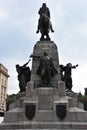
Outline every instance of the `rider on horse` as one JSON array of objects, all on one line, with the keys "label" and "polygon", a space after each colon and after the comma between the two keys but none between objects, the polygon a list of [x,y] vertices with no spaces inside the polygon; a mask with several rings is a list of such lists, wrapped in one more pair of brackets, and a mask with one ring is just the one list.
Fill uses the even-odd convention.
[{"label": "rider on horse", "polygon": [[[46,7],[46,3],[43,3],[41,8],[39,9],[38,13],[40,16],[38,23],[38,28],[36,32],[36,33],[40,33],[39,32],[41,26],[41,22],[40,19],[43,14],[44,14],[49,18],[49,22],[50,20],[50,12],[48,7]],[[51,22],[50,22],[50,26],[51,32],[54,32],[54,30],[53,30]]]}]

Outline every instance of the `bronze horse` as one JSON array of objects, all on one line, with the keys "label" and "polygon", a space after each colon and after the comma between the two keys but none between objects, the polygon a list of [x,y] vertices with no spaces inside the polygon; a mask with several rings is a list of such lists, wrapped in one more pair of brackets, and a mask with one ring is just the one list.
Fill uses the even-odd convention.
[{"label": "bronze horse", "polygon": [[[38,33],[40,29],[41,35],[40,41],[41,40],[50,40],[49,34],[50,28],[51,30],[51,25],[49,17],[44,14],[42,14],[39,20],[39,22],[38,31],[35,33]],[[46,35],[46,39],[45,37]]]}]

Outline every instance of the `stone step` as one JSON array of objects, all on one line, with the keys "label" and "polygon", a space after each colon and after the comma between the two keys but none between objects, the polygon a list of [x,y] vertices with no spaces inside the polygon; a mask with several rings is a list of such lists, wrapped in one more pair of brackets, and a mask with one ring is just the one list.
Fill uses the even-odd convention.
[{"label": "stone step", "polygon": [[[51,129],[43,129],[43,128],[42,129],[20,129],[20,130],[51,130]],[[71,129],[71,128],[67,130],[83,130],[83,129]],[[66,129],[52,129],[52,130],[66,130]],[[9,129],[3,129],[3,130],[9,130]],[[14,129],[10,129],[10,130],[14,130]],[[15,129],[15,130],[19,130],[19,129]],[[87,130],[87,129],[84,129],[84,130]]]},{"label": "stone step", "polygon": [[87,130],[87,122],[70,122],[72,123],[68,122],[41,122],[39,123],[35,121],[36,122],[30,122],[22,121],[24,122],[10,123],[4,123],[0,124],[0,130],[15,130],[13,129],[17,130],[20,129],[21,130],[25,130],[29,129],[30,130],[35,130],[33,129],[38,130],[43,130],[41,129],[46,130],[52,130],[50,129],[55,130]]}]

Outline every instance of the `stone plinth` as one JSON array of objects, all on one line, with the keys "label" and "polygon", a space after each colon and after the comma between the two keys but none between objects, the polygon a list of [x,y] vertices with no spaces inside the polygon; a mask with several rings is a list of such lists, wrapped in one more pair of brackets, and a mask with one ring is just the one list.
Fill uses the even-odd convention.
[{"label": "stone plinth", "polygon": [[[57,87],[58,83],[58,80],[60,80],[60,72],[59,65],[58,52],[56,44],[52,41],[40,41],[36,43],[33,50],[33,55],[41,56],[43,53],[43,52],[47,52],[49,56],[51,56],[55,67],[57,71],[58,72],[56,76],[52,77],[51,82],[51,86],[56,87]],[[33,82],[34,80],[34,87],[36,87],[40,84],[41,80],[40,78],[36,73],[36,71],[39,65],[39,59],[35,58],[33,58],[32,63],[31,79]]]}]

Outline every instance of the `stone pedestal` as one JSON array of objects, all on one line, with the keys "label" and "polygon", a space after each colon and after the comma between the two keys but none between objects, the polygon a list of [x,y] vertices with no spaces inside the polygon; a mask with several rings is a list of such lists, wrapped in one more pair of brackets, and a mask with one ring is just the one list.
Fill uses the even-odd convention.
[{"label": "stone pedestal", "polygon": [[[3,130],[14,129],[18,130],[19,129],[26,129],[24,130],[31,129],[39,130],[43,129],[50,130],[50,129],[59,130],[69,129],[70,130],[84,130],[82,129],[86,130],[87,128],[87,112],[77,107],[75,102],[76,100],[74,96],[72,97],[66,96],[70,94],[68,93],[67,95],[64,90],[63,92],[61,91],[65,89],[63,88],[65,87],[63,83],[59,81],[58,85],[59,84],[62,84],[60,90],[60,87],[56,88],[51,87],[51,85],[48,89],[48,87],[34,88],[34,84],[33,81],[30,81],[27,85],[26,95],[23,97],[19,96],[19,98],[17,102],[15,102],[15,108],[13,108],[5,113],[5,117],[4,122],[0,125],[0,129]],[[32,119],[28,119],[28,118],[25,113],[26,104],[27,105],[31,105],[31,104],[35,105],[35,113]],[[64,118],[62,120],[60,117],[57,113],[57,105],[65,105],[66,107],[66,114]],[[61,108],[60,112],[60,114],[62,110]],[[60,95],[61,92],[62,94]],[[18,103],[19,101],[19,105]],[[20,103],[21,101],[21,105]]]},{"label": "stone pedestal", "polygon": [[[54,64],[57,71],[58,72],[56,76],[52,77],[51,82],[51,86],[53,87],[57,87],[58,84],[57,84],[60,79],[60,74],[59,63],[58,52],[57,47],[55,43],[51,41],[38,41],[35,45],[34,47],[33,54],[34,55],[40,56],[44,53],[42,52],[47,52],[49,56],[51,56],[53,61],[53,65]],[[39,65],[39,59],[35,58],[33,58],[32,63],[31,79],[33,82],[34,80],[34,87],[37,87],[40,83],[41,82],[40,78],[36,73],[36,71]]]},{"label": "stone pedestal", "polygon": [[65,92],[65,84],[60,79],[59,63],[58,54],[57,48],[54,42],[44,41],[42,42],[37,42],[34,48],[33,54],[37,55],[41,55],[44,51],[49,53],[48,54],[52,57],[55,67],[58,72],[56,76],[52,77],[51,84],[51,86],[45,86],[41,87],[41,86],[38,87],[39,84],[41,80],[39,76],[36,73],[37,68],[39,64],[39,61],[35,59],[33,59],[32,64],[31,81],[27,83],[26,92],[24,93],[19,93],[17,96],[17,101],[13,104],[11,105],[10,110],[5,113],[4,121],[3,122],[0,126],[0,130],[20,130],[42,130],[40,129],[49,130],[74,130],[87,130],[87,112],[80,108],[78,108],[78,104],[77,99],[75,93]]}]

